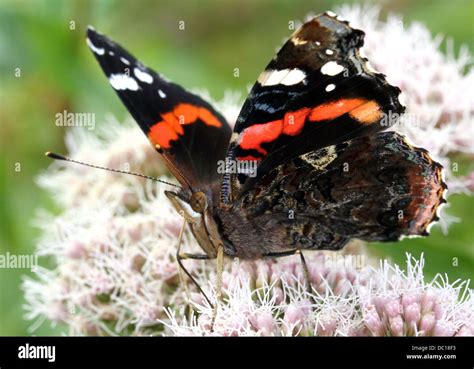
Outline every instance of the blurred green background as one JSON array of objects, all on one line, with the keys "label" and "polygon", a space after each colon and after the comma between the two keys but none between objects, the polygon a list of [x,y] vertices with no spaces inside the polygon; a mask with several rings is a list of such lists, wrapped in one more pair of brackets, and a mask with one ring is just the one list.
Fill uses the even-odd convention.
[{"label": "blurred green background", "polygon": [[[36,209],[50,206],[47,196],[35,185],[34,178],[51,163],[43,154],[48,149],[64,152],[63,136],[67,128],[54,126],[54,116],[65,109],[74,112],[94,111],[99,125],[106,113],[112,113],[121,119],[127,116],[127,112],[110,88],[84,41],[84,30],[89,23],[123,44],[142,60],[171,79],[188,87],[206,87],[215,99],[220,99],[227,88],[245,94],[247,86],[252,83],[273,56],[275,49],[288,34],[288,20],[302,20],[308,12],[320,13],[350,1],[252,1],[248,0],[206,1],[152,1],[144,0],[122,1],[111,0],[41,1],[0,0],[0,145],[1,149],[0,184],[0,253],[32,254],[39,232],[30,225]],[[453,225],[448,236],[443,235],[437,226],[428,239],[406,240],[398,244],[370,245],[371,250],[382,256],[388,255],[403,264],[406,250],[417,256],[425,252],[427,277],[432,277],[438,272],[447,273],[451,279],[469,278],[474,269],[473,226],[474,200],[463,194],[450,197],[451,206],[449,213],[460,218],[461,222]],[[381,1],[382,15],[391,10],[402,14],[406,23],[415,20],[423,21],[434,34],[442,33],[453,39],[456,51],[464,43],[474,50],[474,2],[469,0],[433,1],[402,1]],[[21,276],[31,272],[19,269],[0,269],[0,335],[27,335],[30,322],[23,320]],[[35,334],[52,334],[60,332],[45,324]],[[177,25],[180,20],[186,21],[186,31],[180,31]],[[234,78],[234,67],[240,67],[240,78]],[[21,68],[21,78],[14,77],[15,68]],[[459,267],[452,266],[453,257],[459,258]],[[15,163],[21,163],[21,172],[15,172]],[[75,21],[75,30],[70,29],[70,21]],[[471,165],[466,159],[462,169]]]}]

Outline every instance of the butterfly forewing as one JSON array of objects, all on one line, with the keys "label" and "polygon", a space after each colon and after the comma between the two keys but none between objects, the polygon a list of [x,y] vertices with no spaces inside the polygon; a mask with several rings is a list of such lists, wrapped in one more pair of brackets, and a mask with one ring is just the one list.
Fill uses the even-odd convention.
[{"label": "butterfly forewing", "polygon": [[204,188],[210,184],[216,184],[220,178],[217,169],[217,161],[224,159],[231,133],[231,128],[221,114],[200,97],[187,91],[182,87],[167,80],[162,76],[139,61],[122,47],[89,27],[87,34],[87,43],[101,66],[111,85],[151,142],[163,157],[170,170],[184,186],[190,186],[195,189]]},{"label": "butterfly forewing", "polygon": [[224,184],[222,199],[225,204],[244,194],[258,179],[271,169],[304,153],[386,129],[386,125],[380,123],[388,115],[395,118],[405,110],[398,100],[399,89],[388,84],[383,75],[370,70],[365,59],[358,54],[363,44],[364,32],[350,27],[348,23],[328,14],[323,14],[306,23],[290,37],[259,77],[245,102],[237,121],[227,156],[227,160],[258,162],[256,176],[252,177],[244,173],[228,176],[229,184]]}]

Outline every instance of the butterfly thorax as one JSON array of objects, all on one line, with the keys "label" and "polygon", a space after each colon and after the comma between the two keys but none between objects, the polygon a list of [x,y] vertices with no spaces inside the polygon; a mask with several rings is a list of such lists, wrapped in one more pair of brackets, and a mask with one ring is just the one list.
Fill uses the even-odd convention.
[{"label": "butterfly thorax", "polygon": [[223,243],[219,234],[217,225],[214,218],[212,210],[212,199],[207,193],[200,191],[192,192],[185,190],[178,192],[166,191],[165,193],[172,203],[175,208],[184,218],[189,225],[194,236],[205,253],[212,259],[216,257],[218,246]]},{"label": "butterfly thorax", "polygon": [[[225,254],[232,257],[238,257],[242,259],[257,259],[267,254],[280,252],[288,250],[288,245],[292,243],[290,239],[291,235],[290,229],[294,226],[296,231],[301,227],[301,223],[290,224],[285,227],[274,217],[262,214],[262,216],[254,217],[247,207],[243,206],[239,201],[232,206],[223,207],[217,206],[212,206],[212,198],[203,192],[197,192],[181,191],[177,193],[166,190],[166,194],[176,209],[184,218],[189,225],[199,245],[210,258],[216,258],[218,244],[223,245]],[[308,223],[307,227],[313,227]]]}]

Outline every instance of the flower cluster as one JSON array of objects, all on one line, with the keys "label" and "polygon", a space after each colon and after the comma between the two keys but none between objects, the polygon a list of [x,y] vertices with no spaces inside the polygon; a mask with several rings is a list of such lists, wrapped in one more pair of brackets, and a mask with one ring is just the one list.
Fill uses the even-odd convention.
[{"label": "flower cluster", "polygon": [[[166,333],[176,335],[266,335],[281,336],[285,335],[350,336],[445,336],[474,335],[474,297],[466,282],[449,283],[446,277],[439,276],[427,284],[423,276],[423,256],[419,261],[407,254],[407,268],[405,272],[397,266],[384,261],[377,267],[367,265],[361,268],[359,263],[354,263],[354,255],[333,255],[316,252],[310,256],[310,279],[313,289],[311,293],[307,292],[298,258],[275,262],[245,263],[227,275],[224,302],[220,303],[213,332],[209,329],[213,311],[212,307],[202,302],[193,302],[194,311],[190,317],[184,316],[177,317],[173,309],[167,309],[169,322],[163,321],[167,328]],[[213,304],[219,303],[214,299]]]},{"label": "flower cluster", "polygon": [[[441,276],[428,283],[423,280],[423,259],[408,258],[406,272],[387,262],[377,266],[359,242],[353,242],[340,253],[310,252],[306,254],[312,288],[308,293],[298,256],[251,262],[227,262],[224,274],[224,301],[220,303],[214,328],[211,334],[212,309],[189,281],[181,281],[175,256],[177,239],[183,221],[164,195],[166,185],[137,178],[88,168],[65,162],[55,162],[38,180],[38,184],[52,195],[58,210],[53,214],[42,210],[37,214],[36,224],[42,231],[37,250],[38,255],[48,257],[54,265],[51,269],[39,267],[35,277],[24,280],[26,318],[35,321],[32,330],[46,320],[67,327],[70,335],[204,335],[208,334],[231,335],[474,335],[474,310],[472,292],[464,281],[451,283]],[[388,75],[390,82],[402,88],[407,112],[397,130],[401,130],[418,145],[428,148],[447,168],[449,187],[458,191],[471,191],[473,187],[472,173],[462,178],[454,176],[449,154],[455,153],[472,154],[472,141],[473,93],[468,92],[474,85],[472,70],[465,70],[471,56],[463,49],[457,59],[452,54],[444,55],[439,51],[440,38],[433,39],[421,23],[405,27],[399,18],[391,16],[384,22],[378,21],[378,9],[353,6],[340,8],[341,15],[366,32],[366,52],[376,68]],[[75,159],[109,167],[161,176],[167,173],[144,136],[131,121],[120,124],[112,120],[103,124],[108,130],[96,133],[72,127],[66,139],[69,155]],[[186,260],[186,266],[198,279],[215,305],[213,262]],[[235,122],[238,107],[231,95],[220,107],[230,122]],[[197,252],[198,247],[191,234],[185,232],[183,243],[183,251]]]}]

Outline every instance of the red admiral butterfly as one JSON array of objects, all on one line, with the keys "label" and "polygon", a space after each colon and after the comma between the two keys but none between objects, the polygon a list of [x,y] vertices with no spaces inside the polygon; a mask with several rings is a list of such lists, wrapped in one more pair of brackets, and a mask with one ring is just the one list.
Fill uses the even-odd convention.
[{"label": "red admiral butterfly", "polygon": [[363,46],[364,32],[350,27],[349,23],[330,13],[324,13],[307,22],[290,37],[257,80],[245,102],[233,130],[225,118],[207,102],[145,66],[119,45],[90,28],[87,34],[88,44],[114,89],[183,188],[178,192],[166,191],[167,195],[177,210],[182,213],[205,255],[178,254],[178,262],[185,258],[218,259],[218,269],[222,268],[223,255],[248,259],[288,255],[307,250],[339,250],[352,238],[368,241],[395,241],[404,236],[427,236],[431,222],[438,220],[436,212],[441,203],[445,202],[443,195],[447,187],[442,178],[442,166],[431,158],[426,150],[412,146],[397,132],[380,133],[387,126],[381,123],[387,116],[398,117],[405,109],[398,100],[400,89],[387,83],[384,75],[371,70],[358,50]]}]

